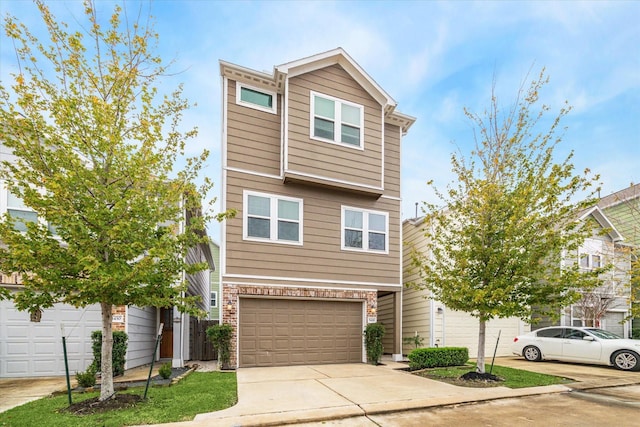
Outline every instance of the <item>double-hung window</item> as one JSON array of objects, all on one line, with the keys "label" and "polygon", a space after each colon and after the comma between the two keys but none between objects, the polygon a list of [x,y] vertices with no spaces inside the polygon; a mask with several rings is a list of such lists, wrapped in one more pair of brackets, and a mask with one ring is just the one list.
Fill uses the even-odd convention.
[{"label": "double-hung window", "polygon": [[210,307],[213,308],[217,308],[218,306],[218,295],[217,291],[212,291],[210,297]]},{"label": "double-hung window", "polygon": [[277,113],[277,93],[246,85],[238,82],[236,85],[236,103],[247,107],[275,114]]},{"label": "double-hung window", "polygon": [[300,199],[255,192],[244,191],[244,238],[248,240],[254,240],[293,244],[302,244],[303,201]]},{"label": "double-hung window", "polygon": [[363,106],[322,94],[311,92],[311,138],[340,144],[356,148],[363,148],[363,127],[364,115]]},{"label": "double-hung window", "polygon": [[388,213],[384,212],[366,210],[342,206],[342,250],[351,250],[381,253],[388,253]]},{"label": "double-hung window", "polygon": [[27,223],[38,223],[38,214],[25,205],[22,199],[7,189],[7,213],[13,218],[16,231],[26,232],[27,228]]}]

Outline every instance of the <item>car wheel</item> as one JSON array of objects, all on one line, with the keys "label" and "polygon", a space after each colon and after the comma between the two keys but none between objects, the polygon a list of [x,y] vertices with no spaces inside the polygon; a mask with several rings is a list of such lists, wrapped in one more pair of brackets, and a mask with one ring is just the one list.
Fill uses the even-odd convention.
[{"label": "car wheel", "polygon": [[533,346],[528,346],[524,348],[523,353],[524,358],[529,361],[540,361],[542,358],[540,350],[537,347]]},{"label": "car wheel", "polygon": [[628,371],[636,371],[640,370],[640,356],[636,353],[632,351],[626,350],[621,350],[614,353],[612,359],[614,366],[618,369]]}]

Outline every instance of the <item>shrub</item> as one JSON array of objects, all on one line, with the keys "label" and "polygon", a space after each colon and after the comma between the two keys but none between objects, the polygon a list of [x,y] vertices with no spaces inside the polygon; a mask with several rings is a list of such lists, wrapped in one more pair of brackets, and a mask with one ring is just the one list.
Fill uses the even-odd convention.
[{"label": "shrub", "polygon": [[634,328],[633,330],[632,328],[631,338],[634,339],[640,339],[640,328]]},{"label": "shrub", "polygon": [[464,365],[469,360],[468,349],[465,347],[436,347],[432,348],[421,348],[413,350],[408,356],[410,368],[413,370],[437,367],[456,366]]},{"label": "shrub", "polygon": [[171,362],[166,362],[168,363],[165,363],[160,367],[158,372],[161,377],[165,379],[167,379],[171,377],[172,371],[172,366]]},{"label": "shrub", "polygon": [[76,379],[79,386],[86,388],[93,387],[96,383],[96,374],[94,369],[90,365],[85,372],[76,372]]},{"label": "shrub", "polygon": [[[122,331],[113,331],[112,367],[114,376],[124,375],[125,356],[126,356],[128,338],[126,333]],[[96,330],[91,333],[94,360],[92,366],[95,372],[101,371],[101,357],[102,335],[101,330]]]},{"label": "shrub", "polygon": [[366,350],[367,356],[367,362],[372,364],[377,365],[383,353],[383,346],[382,342],[385,332],[384,326],[380,323],[371,323],[366,326],[364,333]]},{"label": "shrub", "polygon": [[223,369],[228,369],[230,362],[230,355],[231,341],[233,333],[233,327],[229,324],[219,324],[207,328],[206,333],[212,343],[214,348],[218,353],[218,362],[222,370]]}]

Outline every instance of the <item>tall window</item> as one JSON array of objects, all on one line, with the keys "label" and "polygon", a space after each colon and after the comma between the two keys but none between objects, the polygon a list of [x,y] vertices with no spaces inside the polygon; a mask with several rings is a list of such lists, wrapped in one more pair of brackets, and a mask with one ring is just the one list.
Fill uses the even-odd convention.
[{"label": "tall window", "polygon": [[213,308],[217,308],[218,306],[218,297],[217,299],[218,294],[217,291],[213,291],[211,292],[210,303],[210,307]]},{"label": "tall window", "polygon": [[244,221],[244,238],[250,240],[259,240],[293,244],[302,244],[302,228],[303,204],[301,199],[282,196],[278,196],[255,192],[245,191],[244,196],[244,206],[245,210]]},{"label": "tall window", "polygon": [[329,96],[311,92],[311,137],[317,139],[338,143],[353,147],[362,148],[363,132],[362,124],[363,122],[363,106]]},{"label": "tall window", "polygon": [[36,223],[38,220],[38,214],[25,205],[22,199],[11,192],[12,191],[7,190],[7,213],[14,219],[15,229],[24,232],[27,230],[27,223]]},{"label": "tall window", "polygon": [[236,103],[247,107],[275,114],[277,113],[277,104],[276,106],[277,96],[275,92],[268,91],[243,84],[238,82],[236,85]]},{"label": "tall window", "polygon": [[359,208],[342,207],[342,249],[347,250],[355,250],[384,253],[388,253],[388,213],[358,209]]}]

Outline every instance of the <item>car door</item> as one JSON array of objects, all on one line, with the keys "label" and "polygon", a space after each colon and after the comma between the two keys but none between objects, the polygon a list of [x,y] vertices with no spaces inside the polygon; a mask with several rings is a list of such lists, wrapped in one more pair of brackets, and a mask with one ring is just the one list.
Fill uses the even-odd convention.
[{"label": "car door", "polygon": [[562,356],[562,348],[563,328],[547,328],[538,331],[534,340],[535,344],[541,351],[545,358],[556,358]]},{"label": "car door", "polygon": [[586,362],[599,360],[602,350],[602,345],[598,339],[581,330],[572,328],[566,328],[564,338],[562,341],[562,358],[568,360],[582,361]]}]

